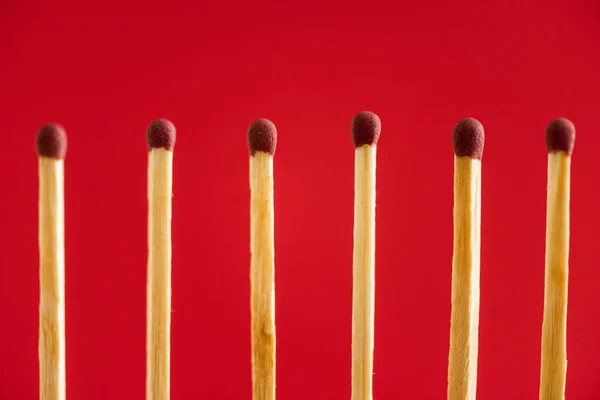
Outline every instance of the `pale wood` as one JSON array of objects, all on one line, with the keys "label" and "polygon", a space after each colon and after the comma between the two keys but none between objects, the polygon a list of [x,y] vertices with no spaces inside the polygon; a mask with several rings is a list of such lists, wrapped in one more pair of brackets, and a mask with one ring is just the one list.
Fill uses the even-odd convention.
[{"label": "pale wood", "polygon": [[253,400],[275,400],[276,364],[275,296],[274,285],[274,218],[273,195],[273,158],[270,154],[262,152],[256,152],[250,159],[251,217],[251,233],[250,238],[251,260],[250,271],[251,293],[251,326]]},{"label": "pale wood", "polygon": [[544,310],[542,333],[542,352],[541,363],[540,400],[563,400],[565,396],[566,368],[567,368],[566,339],[568,283],[569,234],[570,182],[570,156],[563,152],[549,153],[548,164],[548,178],[546,236],[546,256],[545,279]]},{"label": "pale wood", "polygon": [[454,243],[452,273],[452,303],[447,395],[449,400],[476,400],[478,352],[479,305],[480,297],[480,234],[481,212],[481,161],[468,157],[455,157],[454,168]]},{"label": "pale wood", "polygon": [[147,327],[146,400],[168,400],[170,396],[170,340],[171,318],[171,259],[172,255],[171,238],[172,194],[172,174],[173,152],[162,148],[150,150],[148,160],[148,254],[147,277]]},{"label": "pale wood", "polygon": [[65,294],[64,287],[65,283],[64,232],[64,161],[46,157],[39,157],[39,253],[40,271],[39,338],[39,390],[40,400],[64,400],[66,396],[65,335]]},{"label": "pale wood", "polygon": [[375,270],[375,217],[376,195],[376,145],[363,145],[355,150],[355,192],[354,225],[353,278],[352,349],[352,400],[372,400],[372,391],[374,335]]}]

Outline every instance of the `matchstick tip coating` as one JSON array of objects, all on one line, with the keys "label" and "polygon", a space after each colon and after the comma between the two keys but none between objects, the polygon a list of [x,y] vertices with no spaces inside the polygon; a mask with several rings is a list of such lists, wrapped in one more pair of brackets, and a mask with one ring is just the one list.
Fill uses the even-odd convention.
[{"label": "matchstick tip coating", "polygon": [[257,152],[264,152],[273,156],[277,145],[277,131],[275,125],[270,120],[263,118],[259,118],[251,123],[248,129],[247,136],[249,151],[252,156]]},{"label": "matchstick tip coating", "polygon": [[484,146],[485,135],[483,126],[479,121],[473,118],[466,118],[459,121],[455,126],[453,130],[452,137],[454,152],[457,157],[468,157],[481,160]]},{"label": "matchstick tip coating", "polygon": [[38,155],[40,156],[58,159],[65,159],[67,148],[67,138],[65,130],[61,125],[52,123],[44,126],[38,131],[36,139],[36,147]]},{"label": "matchstick tip coating", "polygon": [[351,131],[352,129],[352,138],[356,149],[357,148],[366,145],[376,145],[380,136],[381,128],[381,122],[379,117],[375,113],[367,111],[361,111],[353,117]]},{"label": "matchstick tip coating", "polygon": [[164,119],[157,119],[150,124],[147,130],[147,144],[149,152],[151,149],[163,148],[170,151],[173,151],[176,139],[176,128],[171,121]]},{"label": "matchstick tip coating", "polygon": [[575,136],[575,128],[572,122],[564,118],[557,118],[549,123],[546,129],[546,145],[549,153],[563,151],[570,155],[573,151]]}]

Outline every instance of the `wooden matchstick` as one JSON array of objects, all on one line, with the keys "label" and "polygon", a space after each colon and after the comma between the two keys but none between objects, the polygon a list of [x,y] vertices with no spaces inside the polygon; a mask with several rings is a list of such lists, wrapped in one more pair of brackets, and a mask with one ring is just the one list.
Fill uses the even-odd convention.
[{"label": "wooden matchstick", "polygon": [[39,161],[39,254],[40,270],[39,339],[39,388],[40,400],[64,400],[66,396],[65,334],[65,297],[64,288],[65,284],[64,205],[64,160],[67,148],[67,139],[65,131],[60,125],[51,124],[45,126],[38,132],[36,144]]},{"label": "wooden matchstick", "polygon": [[277,134],[275,125],[267,119],[259,119],[251,123],[248,130],[248,142],[250,157],[250,189],[251,193],[250,216],[251,233],[250,238],[251,261],[250,267],[251,305],[251,331],[253,400],[274,400],[276,391],[276,340],[275,317],[274,264],[274,218],[273,195],[273,156],[276,148]]},{"label": "wooden matchstick", "polygon": [[170,396],[170,338],[171,316],[171,256],[172,178],[173,152],[176,135],[175,126],[169,121],[160,118],[149,125],[147,132],[148,160],[148,254],[147,277],[147,316],[146,361],[146,400],[168,400]]},{"label": "wooden matchstick", "polygon": [[552,121],[548,126],[546,132],[546,142],[548,153],[547,211],[546,226],[546,245],[544,311],[542,330],[542,344],[540,394],[540,400],[563,400],[565,395],[566,370],[567,366],[566,345],[567,304],[568,292],[568,270],[570,223],[570,165],[575,136],[575,128],[571,122],[563,118]]},{"label": "wooden matchstick", "polygon": [[377,143],[380,135],[381,125],[379,117],[375,113],[363,111],[354,116],[352,123],[352,135],[355,148],[355,190],[354,223],[353,278],[352,346],[352,400],[372,400],[372,393],[374,330],[375,274],[375,216],[376,194],[376,159]]},{"label": "wooden matchstick", "polygon": [[452,400],[476,400],[478,347],[480,264],[481,179],[481,161],[484,144],[484,128],[476,119],[468,118],[460,121],[455,126],[452,137],[455,156],[454,161],[454,242],[452,273],[452,302],[447,399]]}]

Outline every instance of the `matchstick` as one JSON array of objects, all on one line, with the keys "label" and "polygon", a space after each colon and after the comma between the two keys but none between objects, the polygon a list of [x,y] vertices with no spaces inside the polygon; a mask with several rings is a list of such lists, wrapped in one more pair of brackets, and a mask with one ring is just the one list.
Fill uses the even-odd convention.
[{"label": "matchstick", "polygon": [[41,128],[37,135],[36,144],[38,156],[39,178],[39,254],[40,270],[39,339],[39,388],[40,400],[64,400],[66,396],[65,333],[65,291],[64,199],[64,160],[67,148],[67,139],[65,131],[60,125],[50,124]]},{"label": "matchstick", "polygon": [[569,231],[570,191],[570,165],[575,136],[575,128],[571,122],[563,118],[552,121],[548,126],[546,132],[546,142],[548,153],[547,211],[546,224],[546,250],[545,273],[544,310],[542,329],[542,344],[540,394],[540,400],[564,400],[567,362],[566,351],[566,333],[568,286]]},{"label": "matchstick", "polygon": [[171,256],[172,178],[173,152],[176,136],[175,126],[169,121],[160,119],[151,123],[147,131],[148,161],[148,235],[147,292],[146,393],[146,400],[168,400],[170,396],[170,336],[171,314]]},{"label": "matchstick", "polygon": [[251,229],[250,238],[251,261],[250,266],[251,308],[251,328],[253,400],[275,400],[276,364],[275,297],[274,284],[274,219],[273,196],[273,156],[276,148],[277,134],[275,125],[267,119],[259,119],[251,123],[248,130],[248,142],[250,157],[250,189],[251,193],[250,220]]},{"label": "matchstick", "polygon": [[352,123],[352,136],[355,148],[355,181],[353,279],[352,346],[352,400],[372,400],[372,393],[374,330],[375,272],[375,216],[376,194],[376,157],[377,143],[380,135],[381,125],[379,117],[375,113],[363,111],[354,116]]},{"label": "matchstick", "polygon": [[455,156],[454,161],[454,243],[452,273],[452,299],[450,345],[448,375],[448,400],[476,400],[478,348],[480,262],[481,180],[481,161],[484,144],[484,128],[476,119],[466,118],[456,124],[452,137]]}]

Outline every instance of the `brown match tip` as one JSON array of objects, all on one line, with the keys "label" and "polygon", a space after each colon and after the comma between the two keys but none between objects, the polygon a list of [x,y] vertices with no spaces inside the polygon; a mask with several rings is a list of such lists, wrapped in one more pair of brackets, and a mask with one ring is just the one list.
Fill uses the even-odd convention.
[{"label": "brown match tip", "polygon": [[549,153],[564,151],[570,156],[573,150],[575,137],[575,128],[572,122],[564,118],[557,118],[549,123],[546,129],[546,146]]},{"label": "brown match tip", "polygon": [[366,144],[367,145],[376,145],[380,136],[381,128],[381,122],[379,117],[375,113],[367,111],[361,111],[353,117],[351,130],[352,132],[352,138],[356,149]]},{"label": "brown match tip", "polygon": [[459,121],[455,126],[452,135],[452,139],[454,151],[457,157],[469,157],[475,159],[481,160],[484,146],[485,135],[483,126],[479,121],[473,118],[466,118]]},{"label": "brown match tip", "polygon": [[64,128],[58,124],[47,124],[38,131],[36,139],[36,147],[38,155],[41,156],[58,159],[65,159],[67,148],[67,137]]},{"label": "brown match tip", "polygon": [[257,152],[263,152],[268,153],[273,157],[277,143],[277,131],[275,125],[269,120],[264,118],[260,118],[251,123],[248,129],[247,136],[249,151],[252,156]]},{"label": "brown match tip", "polygon": [[176,139],[176,128],[171,121],[164,119],[157,119],[150,124],[147,130],[147,144],[149,152],[151,149],[163,148],[170,151],[173,151]]}]

